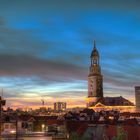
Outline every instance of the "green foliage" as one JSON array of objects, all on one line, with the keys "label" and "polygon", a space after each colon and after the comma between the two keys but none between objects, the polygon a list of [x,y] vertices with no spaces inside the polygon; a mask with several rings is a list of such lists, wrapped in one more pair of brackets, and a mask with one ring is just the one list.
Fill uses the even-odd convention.
[{"label": "green foliage", "polygon": [[79,139],[82,140],[89,140],[91,139],[85,136],[83,136]]},{"label": "green foliage", "polygon": [[109,140],[109,138],[105,135],[104,134],[102,140]]},{"label": "green foliage", "polygon": [[127,140],[127,135],[126,131],[123,131],[125,130],[121,127],[118,127],[117,132],[117,136],[112,139],[113,140]]},{"label": "green foliage", "polygon": [[80,139],[79,135],[75,132],[73,133],[71,133],[70,138],[70,140],[80,140]]},{"label": "green foliage", "polygon": [[88,140],[90,139],[84,136],[80,136],[75,132],[73,133],[71,133],[70,138],[69,140]]}]

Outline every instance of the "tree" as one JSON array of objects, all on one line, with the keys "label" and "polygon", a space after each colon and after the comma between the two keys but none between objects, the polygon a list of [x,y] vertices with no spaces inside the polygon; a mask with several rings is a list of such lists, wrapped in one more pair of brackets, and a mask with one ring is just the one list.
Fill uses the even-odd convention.
[{"label": "tree", "polygon": [[127,134],[125,130],[121,127],[118,127],[117,130],[117,136],[116,136],[111,140],[127,140]]},{"label": "tree", "polygon": [[109,139],[104,133],[103,136],[103,140],[109,140]]},{"label": "tree", "polygon": [[71,133],[70,138],[70,140],[80,140],[80,137],[79,136],[76,132],[72,132],[74,133]]}]

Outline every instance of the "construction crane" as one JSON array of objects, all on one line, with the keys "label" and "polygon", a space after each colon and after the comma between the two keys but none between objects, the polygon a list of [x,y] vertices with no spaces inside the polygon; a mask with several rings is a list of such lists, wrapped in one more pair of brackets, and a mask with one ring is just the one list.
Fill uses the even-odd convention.
[{"label": "construction crane", "polygon": [[44,100],[45,99],[41,99],[42,104],[43,108],[45,103]]}]

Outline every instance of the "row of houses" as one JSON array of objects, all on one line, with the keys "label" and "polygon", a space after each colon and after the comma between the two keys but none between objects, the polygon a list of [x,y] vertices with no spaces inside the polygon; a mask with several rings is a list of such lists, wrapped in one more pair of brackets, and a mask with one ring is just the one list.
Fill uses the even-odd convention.
[{"label": "row of houses", "polygon": [[[2,134],[3,136],[8,135],[13,135],[18,134],[18,136],[29,135],[31,135],[38,132],[42,133],[47,136],[51,135],[52,136],[60,136],[64,138],[69,138],[73,135],[77,135],[81,137],[99,137],[98,134],[101,133],[99,138],[95,140],[97,140],[104,136],[111,137],[109,132],[111,131],[110,127],[115,127],[114,136],[116,135],[117,131],[117,126],[125,126],[133,127],[138,129],[139,127],[139,122],[136,118],[136,114],[128,114],[130,113],[120,114],[121,113],[115,111],[105,112],[106,111],[99,112],[95,112],[92,110],[88,109],[84,109],[78,113],[74,112],[69,112],[63,115],[55,116],[47,116],[31,115],[27,114],[23,115],[11,114],[5,114],[3,115],[2,124]],[[139,130],[136,131],[139,132]]]},{"label": "row of houses", "polygon": [[59,120],[58,117],[54,116],[19,116],[17,123],[15,120],[11,120],[8,122],[3,122],[3,130],[11,133],[10,135],[14,134],[15,131],[18,131],[18,135],[20,136],[27,135],[31,135],[33,131],[34,132],[44,132],[44,135],[48,136],[51,135],[56,136],[60,136],[66,139],[70,139],[73,135],[73,138],[76,134],[78,138],[82,140],[83,139],[96,138],[96,140],[101,140],[104,136],[109,138],[110,139],[117,135],[118,127],[120,127],[121,126],[127,134],[127,136],[132,138],[132,134],[135,134],[135,139],[132,140],[138,140],[140,132],[140,128],[136,120],[130,120],[126,123],[119,125],[102,124],[100,123],[97,124],[92,121],[86,121],[66,120]]}]

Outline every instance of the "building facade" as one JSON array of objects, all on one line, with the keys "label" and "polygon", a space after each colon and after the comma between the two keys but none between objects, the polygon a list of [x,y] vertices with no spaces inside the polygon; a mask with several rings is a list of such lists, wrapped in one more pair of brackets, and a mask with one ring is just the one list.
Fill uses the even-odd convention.
[{"label": "building facade", "polygon": [[[117,97],[104,97],[103,94],[103,77],[101,71],[100,63],[99,62],[100,58],[98,50],[97,51],[95,40],[94,42],[94,47],[91,53],[90,60],[91,58],[91,62],[89,70],[88,81],[88,97],[86,99],[87,103],[87,107],[96,110],[94,111],[107,110],[114,110],[125,111],[123,110],[130,111],[135,109],[135,108],[133,103],[121,96]],[[136,90],[136,96],[137,107],[140,108],[140,87],[137,87]]]},{"label": "building facade", "polygon": [[59,112],[66,111],[66,102],[55,102],[54,105],[54,110],[55,112]]},{"label": "building facade", "polygon": [[135,100],[136,106],[136,110],[140,111],[140,86],[136,86],[135,89]]}]

